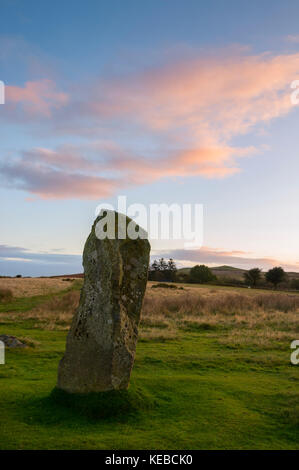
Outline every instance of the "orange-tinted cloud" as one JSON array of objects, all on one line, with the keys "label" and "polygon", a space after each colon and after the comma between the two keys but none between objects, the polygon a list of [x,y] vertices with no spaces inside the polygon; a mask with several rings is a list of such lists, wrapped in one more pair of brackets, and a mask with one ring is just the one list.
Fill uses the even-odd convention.
[{"label": "orange-tinted cloud", "polygon": [[148,183],[164,178],[174,178],[180,176],[189,176],[202,175],[209,178],[221,178],[238,171],[238,168],[225,166],[236,151],[242,155],[248,153],[247,149],[213,148],[181,151],[153,161],[138,155],[131,156],[122,151],[117,145],[107,142],[92,142],[91,144],[79,145],[66,145],[59,147],[55,150],[44,148],[36,148],[23,152],[18,156],[0,164],[0,175],[6,182],[10,186],[27,191],[42,198],[51,199],[62,199],[66,198],[83,199],[95,199],[109,197],[116,191],[128,186]]},{"label": "orange-tinted cloud", "polygon": [[102,83],[98,89],[93,90],[90,102],[87,103],[90,112],[96,115],[111,117],[128,116],[133,120],[138,122],[142,121],[151,128],[165,131],[180,128],[189,128],[192,135],[204,137],[209,129],[208,137],[212,136],[229,138],[241,132],[245,132],[256,123],[266,121],[282,114],[291,108],[290,95],[290,84],[299,71],[299,54],[272,56],[267,53],[259,56],[240,56],[210,58],[182,61],[122,80],[111,80],[107,83]]},{"label": "orange-tinted cloud", "polygon": [[57,91],[54,82],[51,80],[43,79],[45,80],[28,82],[22,87],[7,85],[5,90],[7,105],[17,105],[22,106],[25,114],[34,115],[39,115],[47,117],[50,117],[53,109],[66,105],[68,101],[68,97],[65,93]]},{"label": "orange-tinted cloud", "polygon": [[[299,74],[299,54],[273,56],[269,54],[247,55],[243,52],[226,54],[222,51],[218,56],[184,60],[125,77],[103,80],[92,87],[82,90],[81,96],[68,96],[57,91],[53,83],[48,81],[28,83],[24,88],[8,87],[8,101],[20,103],[31,113],[39,113],[47,118],[52,114],[51,125],[59,132],[89,138],[87,145],[62,146],[56,149],[35,149],[24,152],[15,160],[0,169],[1,173],[14,185],[20,184],[30,192],[47,197],[71,198],[75,197],[98,198],[117,188],[127,185],[148,183],[163,178],[198,176],[206,178],[223,178],[240,171],[239,159],[262,151],[251,146],[238,147],[233,144],[233,139],[249,132],[256,131],[260,133],[264,125],[272,119],[286,115],[293,107],[290,98],[290,84]],[[45,186],[37,182],[40,172]],[[19,175],[19,179],[13,178],[13,167]],[[73,181],[73,185],[64,182]]]},{"label": "orange-tinted cloud", "polygon": [[293,263],[267,257],[259,258],[250,253],[243,251],[236,251],[238,250],[229,251],[216,249],[209,247],[203,247],[200,249],[195,249],[191,250],[185,249],[180,249],[172,250],[168,252],[162,251],[155,253],[154,257],[161,256],[167,258],[171,257],[178,261],[182,265],[188,265],[192,266],[196,264],[205,264],[211,266],[217,266],[228,265],[244,269],[249,269],[255,267],[259,267],[262,269],[269,269],[275,266],[281,266],[288,271],[298,271],[298,263],[294,262]]},{"label": "orange-tinted cloud", "polygon": [[[74,165],[70,164],[67,169],[63,161],[63,157],[69,158],[68,156],[44,149],[34,149],[33,151],[24,153],[20,157],[7,162],[0,165],[0,175],[5,181],[7,186],[16,188],[30,193],[45,199],[63,199],[67,198],[78,199],[97,199],[101,197],[105,198],[110,196],[121,186],[121,182],[115,179],[102,177],[96,173],[93,174],[81,172],[85,161],[81,161],[80,172],[76,169],[78,162],[73,158]],[[89,170],[91,165],[87,166]]]}]

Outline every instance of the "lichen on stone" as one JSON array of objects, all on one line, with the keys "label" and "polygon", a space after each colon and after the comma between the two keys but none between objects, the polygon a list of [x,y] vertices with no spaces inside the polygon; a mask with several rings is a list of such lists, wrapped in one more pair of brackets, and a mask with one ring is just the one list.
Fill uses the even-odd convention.
[{"label": "lichen on stone", "polygon": [[[141,308],[146,286],[149,260],[150,246],[148,240],[139,238],[132,240],[128,237],[121,239],[117,239],[117,227],[119,214],[115,212],[115,219],[116,239],[98,239],[96,235],[96,227],[101,215],[94,221],[91,232],[86,241],[83,255],[84,277],[84,283],[81,294],[79,308],[74,316],[70,330],[68,334],[65,354],[59,365],[57,387],[73,393],[84,393],[127,388],[129,383],[131,371],[133,366],[137,342]],[[126,227],[133,221],[126,217]]]}]

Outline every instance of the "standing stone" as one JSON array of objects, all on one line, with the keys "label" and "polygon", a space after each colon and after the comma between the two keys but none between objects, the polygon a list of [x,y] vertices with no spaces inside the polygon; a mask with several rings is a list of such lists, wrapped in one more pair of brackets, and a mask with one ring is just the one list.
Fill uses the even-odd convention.
[{"label": "standing stone", "polygon": [[[109,211],[104,211],[95,221],[84,248],[83,258],[84,274],[84,283],[81,294],[79,307],[74,316],[67,338],[65,355],[59,363],[57,388],[73,393],[84,393],[106,391],[116,389],[127,389],[135,355],[141,309],[147,281],[150,245],[147,239],[138,238],[134,240],[129,238],[119,239],[117,229],[115,239],[98,239],[97,224]],[[138,232],[139,226],[126,216],[113,212],[115,219],[115,228],[121,216],[125,221],[125,228],[129,224]]]}]

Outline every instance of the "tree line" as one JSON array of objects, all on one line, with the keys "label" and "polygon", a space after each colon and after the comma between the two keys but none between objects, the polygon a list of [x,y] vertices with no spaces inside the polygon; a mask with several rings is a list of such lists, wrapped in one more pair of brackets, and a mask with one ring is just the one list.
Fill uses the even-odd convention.
[{"label": "tree line", "polygon": [[[177,270],[175,261],[171,258],[167,261],[163,257],[153,261],[149,269],[149,280],[156,281],[195,283],[202,284],[206,283],[219,284],[224,284],[225,282],[224,278],[218,278],[207,265],[197,265],[191,268],[188,273],[182,273]],[[293,289],[299,290],[299,279],[292,279],[289,283],[287,274],[282,267],[273,267],[263,274],[261,268],[253,268],[245,272],[243,276],[243,281],[239,279],[231,279],[228,283],[240,285],[246,285],[249,287],[262,287],[271,284],[275,290],[282,283]]]},{"label": "tree line", "polygon": [[[274,267],[268,270],[265,274],[265,281],[273,285],[274,289],[277,289],[278,285],[287,280],[287,275],[285,271],[284,271],[282,267]],[[253,268],[244,273],[244,280],[249,286],[253,287],[257,287],[262,280],[263,276],[262,272],[260,268]]]},{"label": "tree line", "polygon": [[176,264],[172,258],[167,261],[163,258],[157,259],[159,260],[154,260],[149,269],[149,274],[148,279],[154,281],[182,282],[199,283],[205,283],[218,280],[217,278],[207,266],[203,265],[197,265],[190,269],[190,273],[188,275],[179,273],[177,269]]},{"label": "tree line", "polygon": [[165,281],[172,282],[177,281],[177,269],[176,264],[171,257],[167,262],[163,257],[158,260],[154,260],[149,269],[149,274],[148,279],[154,281]]}]

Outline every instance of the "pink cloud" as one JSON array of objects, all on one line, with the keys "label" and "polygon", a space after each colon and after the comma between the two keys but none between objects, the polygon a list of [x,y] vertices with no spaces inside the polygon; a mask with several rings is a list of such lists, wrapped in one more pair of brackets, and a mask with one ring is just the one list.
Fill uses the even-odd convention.
[{"label": "pink cloud", "polygon": [[74,171],[65,171],[65,169],[57,168],[38,162],[30,162],[24,158],[0,166],[0,174],[5,178],[8,185],[38,196],[43,199],[63,199],[67,198],[78,199],[90,199],[105,198],[114,193],[117,188],[121,186],[121,182],[111,178],[107,178],[96,175],[84,174]]},{"label": "pink cloud", "polygon": [[195,249],[191,250],[185,249],[178,249],[167,252],[163,251],[156,252],[154,256],[162,256],[166,258],[172,257],[184,265],[206,264],[210,266],[217,266],[228,265],[244,269],[249,269],[255,267],[259,267],[266,270],[276,266],[281,266],[288,271],[298,271],[298,263],[294,262],[293,263],[268,257],[257,257],[253,254],[245,251],[229,250],[222,250],[209,247],[203,247],[200,249]]},{"label": "pink cloud", "polygon": [[[46,80],[39,82],[29,82],[23,87],[8,87],[7,98],[11,104],[21,105],[26,114],[38,114],[47,118],[47,130],[50,123],[57,132],[90,138],[87,144],[63,145],[55,149],[43,148],[27,150],[0,170],[10,184],[21,186],[30,192],[46,197],[69,198],[77,197],[96,198],[109,194],[120,187],[148,183],[164,178],[198,176],[206,178],[224,178],[240,171],[239,159],[259,153],[262,149],[234,146],[232,142],[234,138],[249,132],[258,130],[272,119],[286,115],[293,109],[290,98],[290,82],[299,75],[299,54],[273,56],[269,54],[244,55],[244,51],[232,54],[222,54],[212,58],[206,57],[179,61],[129,76],[104,80],[72,96],[57,91],[53,82]],[[19,175],[19,179],[13,177],[13,167]],[[44,186],[37,182],[39,173]],[[137,140],[148,143],[136,144]]]},{"label": "pink cloud", "polygon": [[45,79],[40,81],[34,81],[25,83],[24,87],[21,87],[9,85],[6,86],[6,96],[7,104],[18,105],[22,105],[25,114],[34,115],[41,115],[47,117],[51,116],[52,110],[66,105],[68,101],[68,97],[65,93],[56,91],[54,81]]},{"label": "pink cloud", "polygon": [[241,56],[209,58],[181,61],[173,65],[162,67],[125,79],[117,79],[101,84],[93,90],[90,99],[86,104],[86,111],[97,116],[115,117],[128,116],[134,121],[142,122],[151,128],[165,131],[180,128],[191,128],[191,133],[202,137],[208,130],[214,135],[227,137],[227,131],[230,137],[241,132],[246,132],[255,123],[269,120],[286,112],[291,108],[290,95],[290,83],[299,71],[299,54],[271,56],[267,53],[259,56]]}]

